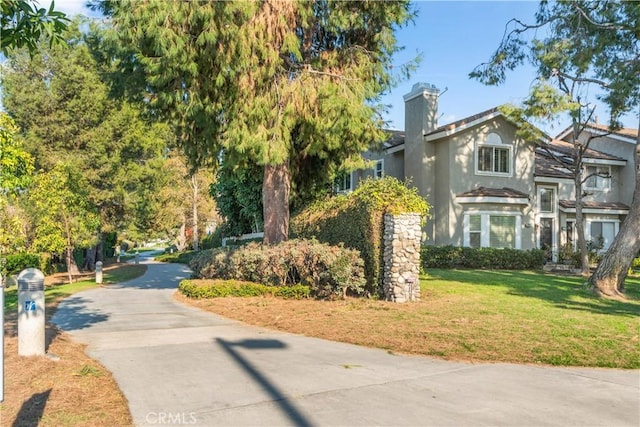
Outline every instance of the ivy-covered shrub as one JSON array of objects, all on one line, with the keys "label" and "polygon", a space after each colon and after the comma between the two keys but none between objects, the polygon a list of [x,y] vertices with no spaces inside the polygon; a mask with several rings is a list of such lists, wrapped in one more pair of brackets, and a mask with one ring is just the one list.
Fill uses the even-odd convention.
[{"label": "ivy-covered shrub", "polygon": [[316,202],[293,217],[290,226],[292,236],[304,238],[316,238],[320,241],[335,245],[340,244],[359,251],[364,261],[365,276],[367,281],[366,291],[370,294],[380,295],[382,291],[383,264],[382,255],[383,224],[384,214],[418,213],[426,221],[430,208],[425,199],[420,196],[415,188],[408,188],[407,185],[392,177],[387,177],[380,179],[364,179],[356,190],[347,195],[335,196]]},{"label": "ivy-covered shrub", "polygon": [[359,295],[363,293],[365,283],[363,261],[356,250],[320,243],[314,240],[290,240],[273,246],[266,246],[256,243],[250,243],[235,249],[221,248],[202,251],[195,256],[190,264],[194,277],[201,278],[231,279],[254,282],[272,286],[293,286],[299,284],[309,286],[314,296],[323,298],[347,294]]},{"label": "ivy-covered shrub", "polygon": [[492,248],[478,248],[447,246],[423,246],[421,250],[421,259],[423,269],[434,268],[439,268],[448,269],[453,268],[486,269],[527,270],[540,269],[544,265],[545,257],[545,251],[541,249],[519,250],[506,248],[502,249]]},{"label": "ivy-covered shrub", "polygon": [[252,282],[232,280],[184,280],[179,284],[179,289],[181,293],[190,298],[201,299],[232,296],[237,297],[262,296],[269,295],[286,299],[305,299],[310,297],[311,291],[309,286],[301,285],[286,286],[282,287],[270,286]]}]

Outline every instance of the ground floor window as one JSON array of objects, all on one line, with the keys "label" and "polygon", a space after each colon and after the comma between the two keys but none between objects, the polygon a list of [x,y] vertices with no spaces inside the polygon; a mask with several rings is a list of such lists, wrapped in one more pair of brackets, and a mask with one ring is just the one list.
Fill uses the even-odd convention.
[{"label": "ground floor window", "polygon": [[517,249],[521,249],[521,226],[522,222],[520,214],[484,212],[470,213],[464,216],[464,246],[477,247],[512,248]]},{"label": "ground floor window", "polygon": [[606,251],[613,241],[617,232],[617,223],[610,221],[591,221],[588,228],[590,232],[589,240],[594,249],[598,251]]}]

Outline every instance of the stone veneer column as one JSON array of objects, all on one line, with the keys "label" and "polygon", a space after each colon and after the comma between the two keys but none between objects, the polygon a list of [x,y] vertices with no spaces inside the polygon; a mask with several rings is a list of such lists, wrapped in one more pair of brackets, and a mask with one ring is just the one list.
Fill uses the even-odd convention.
[{"label": "stone veneer column", "polygon": [[420,262],[421,232],[420,214],[407,214],[395,215],[385,214],[384,220],[383,251],[384,272],[383,279],[383,288],[386,300],[397,302],[416,301],[420,299],[420,288],[419,284]]}]

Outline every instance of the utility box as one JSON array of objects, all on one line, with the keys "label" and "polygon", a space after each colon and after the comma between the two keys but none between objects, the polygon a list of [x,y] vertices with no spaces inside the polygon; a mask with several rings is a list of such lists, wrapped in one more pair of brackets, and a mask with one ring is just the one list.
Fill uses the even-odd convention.
[{"label": "utility box", "polygon": [[101,261],[97,261],[95,265],[95,280],[96,284],[102,284],[103,280],[103,264]]},{"label": "utility box", "polygon": [[33,268],[24,269],[17,277],[18,287],[18,354],[22,356],[45,356],[45,309],[44,286],[44,275],[40,270]]}]

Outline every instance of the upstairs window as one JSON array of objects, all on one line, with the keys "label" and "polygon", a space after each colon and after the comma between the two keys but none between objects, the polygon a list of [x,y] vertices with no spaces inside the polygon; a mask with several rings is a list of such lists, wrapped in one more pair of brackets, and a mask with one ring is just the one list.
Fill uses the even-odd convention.
[{"label": "upstairs window", "polygon": [[336,179],[334,183],[335,189],[337,193],[349,192],[353,190],[352,185],[351,173],[341,173]]},{"label": "upstairs window", "polygon": [[607,190],[611,188],[611,170],[610,166],[585,166],[585,175],[586,179],[585,184],[586,188],[593,190],[601,190],[599,191]]},{"label": "upstairs window", "polygon": [[545,187],[539,189],[540,205],[540,213],[553,213],[555,204],[554,199],[554,190],[550,188],[543,188]]},{"label": "upstairs window", "polygon": [[384,175],[384,159],[379,159],[381,160],[377,160],[377,161],[374,168],[374,178],[377,179],[382,178]]},{"label": "upstairs window", "polygon": [[484,142],[477,144],[476,157],[476,169],[479,174],[502,175],[511,175],[512,151],[511,146],[502,144],[502,139],[497,133],[490,133],[486,138]]}]

